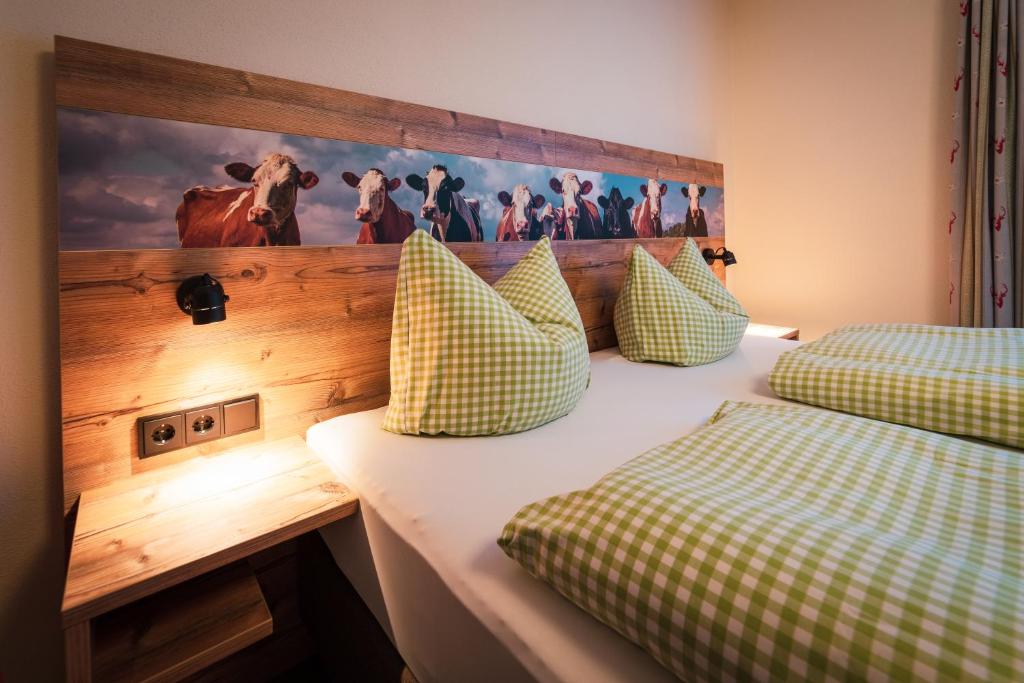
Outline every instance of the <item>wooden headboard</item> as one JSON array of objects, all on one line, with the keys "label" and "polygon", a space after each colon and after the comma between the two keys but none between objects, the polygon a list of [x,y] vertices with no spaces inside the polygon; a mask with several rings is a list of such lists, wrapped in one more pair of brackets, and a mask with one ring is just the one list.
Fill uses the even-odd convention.
[{"label": "wooden headboard", "polygon": [[[255,440],[302,433],[315,421],[387,404],[389,339],[400,245],[115,251],[66,251],[59,254],[63,449],[65,508],[72,506],[79,492],[144,470]],[[568,134],[59,37],[55,39],[57,104],[64,106],[355,141],[692,182],[722,185],[723,165]],[[261,394],[262,430],[144,460],[137,457],[136,418],[253,393]],[[581,313],[592,351],[615,345],[612,312],[634,239],[554,243],[555,253]],[[194,328],[176,307],[175,290],[182,279],[205,271],[220,279],[231,298],[226,322]],[[450,244],[454,252],[487,281],[494,282],[530,248],[531,244]],[[663,263],[679,250],[683,239],[640,240]],[[723,238],[699,238],[699,246],[722,247]]]}]

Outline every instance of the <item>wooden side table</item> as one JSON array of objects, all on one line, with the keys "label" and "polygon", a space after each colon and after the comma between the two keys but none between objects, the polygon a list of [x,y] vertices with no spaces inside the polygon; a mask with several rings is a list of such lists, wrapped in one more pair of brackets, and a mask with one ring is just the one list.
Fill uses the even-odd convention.
[{"label": "wooden side table", "polygon": [[298,436],[207,457],[197,458],[126,479],[81,494],[62,607],[68,681],[173,681],[196,672],[270,634],[273,627],[270,613],[246,557],[355,513],[358,501]]},{"label": "wooden side table", "polygon": [[747,327],[746,334],[757,336],[763,336],[791,340],[799,340],[799,328],[793,327],[771,325],[756,323],[749,323]]}]

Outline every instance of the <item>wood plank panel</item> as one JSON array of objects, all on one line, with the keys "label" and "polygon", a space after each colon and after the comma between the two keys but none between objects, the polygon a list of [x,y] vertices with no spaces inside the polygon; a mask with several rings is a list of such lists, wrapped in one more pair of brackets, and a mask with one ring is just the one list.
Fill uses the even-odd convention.
[{"label": "wood plank panel", "polygon": [[[261,590],[273,617],[273,634],[240,652],[186,679],[189,683],[233,681],[257,681],[274,680],[288,671],[288,681],[305,680],[291,670],[302,662],[311,660],[316,653],[316,647],[310,630],[304,622],[300,607],[298,539],[294,539],[251,556],[248,561],[256,575]],[[302,535],[303,543],[311,538],[320,539],[317,531]]]},{"label": "wood plank panel", "polygon": [[257,445],[212,458],[201,458],[116,481],[107,487],[87,490],[82,496],[69,563],[61,613],[66,627],[119,607],[352,514],[359,503],[298,436],[279,442]]},{"label": "wood plank panel", "polygon": [[239,562],[101,616],[95,620],[95,657],[96,679],[113,683],[177,681],[233,654],[270,635],[273,630],[273,620],[255,575],[246,562]]},{"label": "wood plank panel", "polygon": [[[79,492],[156,467],[252,441],[302,433],[311,424],[340,414],[377,407],[387,402],[391,321],[400,245],[330,247],[62,252],[59,259],[65,504],[71,506]],[[264,426],[259,433],[230,438],[146,460],[136,458],[135,425],[139,417],[190,407],[259,392]],[[592,350],[614,346],[613,312],[633,241],[554,242],[554,252],[580,311]],[[181,280],[204,271],[219,277],[231,298],[226,322],[196,328],[177,308],[174,293]],[[451,244],[452,250],[486,281],[494,282],[523,256],[531,244]],[[682,246],[681,238],[641,241],[655,257],[666,264]],[[697,239],[700,246],[721,247],[723,239]]]},{"label": "wood plank panel", "polygon": [[[376,407],[387,402],[390,325],[399,245],[262,249],[69,252],[60,254],[61,349],[65,503],[68,508],[82,490],[255,440],[302,433],[310,424],[339,414]],[[279,132],[716,185],[723,185],[722,164],[519,124],[67,38],[56,37],[56,92],[58,105],[193,122]],[[134,436],[136,418],[252,393],[260,393],[264,427],[258,432],[185,449],[153,459],[138,460]],[[612,311],[625,268],[630,242],[556,243],[556,254],[582,315],[592,350],[616,344]],[[207,271],[221,279],[232,297],[227,322],[194,329],[175,307],[173,292],[183,278]],[[497,280],[531,245],[453,245],[453,250],[487,281]],[[677,251],[681,240],[665,239],[645,245],[665,262]],[[723,239],[698,240],[715,248]]]},{"label": "wood plank panel", "polygon": [[92,622],[88,619],[69,626],[64,631],[65,659],[65,680],[69,683],[90,683],[92,679]]},{"label": "wood plank panel", "polygon": [[232,656],[218,662],[192,676],[185,678],[181,683],[223,683],[233,681],[252,683],[268,681],[289,681],[299,683],[306,681],[321,681],[315,668],[309,677],[304,677],[305,671],[294,671],[295,666],[313,661],[317,654],[312,637],[303,623],[279,630],[274,633]]},{"label": "wood plank panel", "polygon": [[721,186],[724,178],[722,164],[713,162],[435,108],[129,50],[57,36],[56,41],[56,89],[58,105],[170,119],[461,154]]}]

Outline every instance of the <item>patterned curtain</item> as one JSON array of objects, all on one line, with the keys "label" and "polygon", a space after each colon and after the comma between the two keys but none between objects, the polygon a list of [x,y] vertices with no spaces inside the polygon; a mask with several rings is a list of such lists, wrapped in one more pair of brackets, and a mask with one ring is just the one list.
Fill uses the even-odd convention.
[{"label": "patterned curtain", "polygon": [[1021,218],[1024,213],[1024,173],[1018,173],[1017,164],[1024,156],[1017,96],[1022,83],[1018,62],[1020,48],[1018,26],[1019,0],[959,0],[960,27],[957,40],[958,66],[952,82],[955,95],[953,144],[950,151],[952,208],[948,228],[950,240],[950,272],[949,295],[951,324],[978,327],[1005,327],[1024,326],[1024,235]]}]

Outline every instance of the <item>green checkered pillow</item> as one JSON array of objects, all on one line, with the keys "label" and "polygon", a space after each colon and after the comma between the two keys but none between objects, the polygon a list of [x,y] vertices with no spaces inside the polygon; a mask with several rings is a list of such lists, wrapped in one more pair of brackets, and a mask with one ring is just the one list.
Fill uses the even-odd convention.
[{"label": "green checkered pillow", "polygon": [[636,643],[686,681],[1019,681],[1024,670],[1024,461],[1017,453],[911,428],[796,404],[773,405],[725,402],[704,428],[633,458],[590,487],[524,506],[505,527],[498,542],[507,554],[581,608]]},{"label": "green checkered pillow", "polygon": [[383,427],[392,432],[414,434],[486,435],[512,433],[536,427],[571,412],[589,383],[589,350],[581,318],[546,237],[541,239],[492,289],[447,248],[419,229],[404,242],[398,276],[391,345],[391,396]]},{"label": "green checkered pillow", "polygon": [[781,355],[769,375],[770,387],[781,397],[868,417],[950,434],[970,436],[1024,449],[1024,328],[983,329],[912,324],[863,324],[844,327]]},{"label": "green checkered pillow", "polygon": [[708,268],[694,241],[689,239],[666,269],[639,245],[635,245],[627,274],[615,307],[614,322],[621,353],[631,361],[658,361],[684,366],[700,365],[717,360],[731,353],[741,340],[749,319],[747,313]]}]

